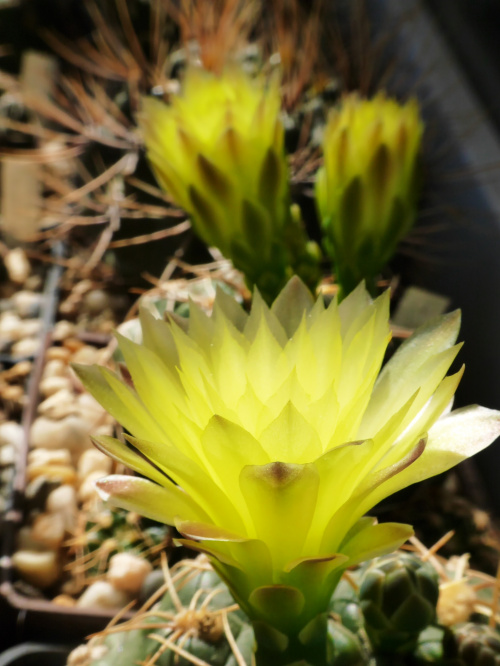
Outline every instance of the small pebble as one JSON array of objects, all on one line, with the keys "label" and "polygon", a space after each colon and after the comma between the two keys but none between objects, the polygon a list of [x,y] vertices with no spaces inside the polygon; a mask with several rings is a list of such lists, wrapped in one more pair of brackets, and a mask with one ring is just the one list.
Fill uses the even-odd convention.
[{"label": "small pebble", "polygon": [[0,301],[0,314],[6,312],[11,312],[13,309],[13,304],[11,299],[9,298],[1,298]]},{"label": "small pebble", "polygon": [[72,597],[68,595],[62,594],[61,594],[52,599],[52,603],[53,603],[60,606],[67,607],[72,607],[76,606],[76,600]]},{"label": "small pebble", "polygon": [[98,362],[101,352],[102,351],[98,349],[89,345],[85,345],[73,354],[72,363],[93,364]]},{"label": "small pebble", "polygon": [[46,501],[46,510],[51,513],[63,513],[69,511],[76,511],[77,507],[76,496],[76,491],[74,487],[68,484],[64,484],[53,490],[49,495]]},{"label": "small pebble", "polygon": [[84,479],[92,473],[96,471],[105,471],[106,474],[110,474],[112,469],[112,460],[106,455],[100,451],[93,448],[94,449],[89,449],[83,452],[78,462],[77,469],[78,476],[80,479]]},{"label": "small pebble", "polygon": [[72,460],[70,450],[63,448],[56,449],[34,448],[28,454],[28,465],[36,466],[53,464],[60,465],[70,465]]},{"label": "small pebble", "polygon": [[14,553],[12,557],[12,561],[14,566],[22,578],[29,583],[42,589],[49,587],[57,581],[61,572],[57,554],[55,551],[42,551],[21,550]]},{"label": "small pebble", "polygon": [[31,527],[26,525],[21,527],[18,531],[16,535],[16,550],[29,550],[27,551],[39,550],[39,544],[36,544],[31,535],[32,531]]},{"label": "small pebble", "polygon": [[74,487],[68,484],[63,484],[51,492],[47,499],[45,506],[48,512],[60,516],[63,522],[66,531],[72,531],[76,524],[77,520],[77,510],[76,491]]},{"label": "small pebble", "polygon": [[0,467],[10,466],[14,464],[16,460],[16,450],[13,445],[8,444],[0,447]]},{"label": "small pebble", "polygon": [[1,387],[0,394],[2,399],[7,402],[16,403],[20,403],[24,402],[25,394],[23,387],[16,385],[9,385]]},{"label": "small pebble", "polygon": [[20,248],[14,248],[16,249],[9,250],[3,258],[6,269],[10,280],[17,284],[23,284],[30,275],[31,269],[30,263],[24,251]]},{"label": "small pebble", "polygon": [[89,424],[83,419],[77,416],[70,415],[58,421],[54,421],[44,416],[37,417],[32,425],[30,433],[30,445],[35,448],[47,448],[51,449],[66,448],[70,449],[74,453],[83,451],[92,445],[89,435]]},{"label": "small pebble", "polygon": [[38,405],[38,413],[43,416],[53,420],[59,420],[76,413],[77,409],[73,393],[68,389],[61,389],[61,390],[45,399],[45,400]]},{"label": "small pebble", "polygon": [[98,314],[104,310],[109,307],[110,298],[108,294],[104,290],[98,289],[93,289],[85,294],[83,301],[83,309],[92,314]]},{"label": "small pebble", "polygon": [[22,335],[23,339],[30,337],[38,337],[42,329],[42,324],[43,324],[41,319],[35,319],[26,319],[22,321]]},{"label": "small pebble", "polygon": [[103,407],[90,393],[84,392],[79,395],[77,399],[79,407],[82,411],[88,412],[100,416],[104,413],[106,413],[106,411]]},{"label": "small pebble", "polygon": [[39,544],[40,547],[50,550],[56,550],[60,548],[63,542],[66,533],[65,522],[63,518],[59,513],[53,514],[41,514],[36,517],[32,526],[31,537],[35,543]]},{"label": "small pebble", "polygon": [[40,311],[43,300],[43,294],[25,290],[20,290],[13,295],[11,300],[15,311],[19,316],[25,319],[30,318],[37,317]]},{"label": "small pebble", "polygon": [[71,386],[71,381],[69,377],[53,376],[49,376],[42,380],[40,383],[39,389],[42,396],[46,398],[57,393],[62,390],[70,390]]},{"label": "small pebble", "polygon": [[53,359],[46,362],[43,372],[42,381],[50,377],[68,377],[68,368],[66,364],[59,359]]},{"label": "small pebble", "polygon": [[104,469],[99,469],[91,472],[83,481],[78,491],[78,498],[80,502],[84,503],[100,496],[95,486],[95,482],[103,477],[108,476],[109,472]]},{"label": "small pebble", "polygon": [[28,513],[31,510],[39,511],[41,507],[45,506],[45,503],[51,491],[60,485],[60,480],[50,479],[41,475],[26,483],[27,485],[25,491],[26,506],[25,508]]},{"label": "small pebble", "polygon": [[43,288],[43,281],[41,275],[33,273],[25,280],[24,285],[25,290],[35,292],[40,292]]},{"label": "small pebble", "polygon": [[11,312],[5,312],[0,315],[0,338],[9,341],[9,342],[18,340],[22,337],[23,331],[22,321],[19,316]]},{"label": "small pebble", "polygon": [[106,581],[97,581],[88,587],[77,601],[77,607],[84,608],[110,609],[117,610],[125,606],[129,602],[129,597],[125,592],[118,590],[110,583]]},{"label": "small pebble", "polygon": [[107,579],[115,588],[129,593],[136,596],[140,591],[146,578],[152,571],[152,565],[146,560],[139,556],[125,552],[115,554],[110,559],[107,575]]},{"label": "small pebble", "polygon": [[32,338],[27,338],[20,340],[13,345],[11,351],[11,355],[14,357],[18,357],[33,356],[37,354],[40,348],[40,340]]},{"label": "small pebble", "polygon": [[65,364],[65,372],[67,369],[66,367],[69,362],[71,358],[71,351],[64,347],[53,346],[48,349],[46,353],[46,357],[47,361],[52,361],[56,360],[61,361]]},{"label": "small pebble", "polygon": [[72,484],[76,483],[76,474],[73,467],[61,465],[46,465],[37,467],[29,466],[27,470],[27,477],[29,482],[38,477],[43,477],[48,480],[57,482],[63,484]]},{"label": "small pebble", "polygon": [[15,474],[15,470],[14,466],[9,466],[0,470],[0,483],[6,486],[10,486],[13,480]]},{"label": "small pebble", "polygon": [[13,421],[7,421],[0,424],[0,447],[6,444],[12,445],[16,450],[20,450],[24,443],[24,432],[23,428],[20,424]]},{"label": "small pebble", "polygon": [[33,365],[31,361],[25,360],[17,363],[9,369],[5,370],[0,373],[1,378],[5,381],[10,382],[26,378],[30,373],[32,369]]},{"label": "small pebble", "polygon": [[67,338],[71,337],[75,335],[77,331],[75,324],[66,320],[59,320],[54,326],[52,333],[52,340],[55,341],[62,342]]}]

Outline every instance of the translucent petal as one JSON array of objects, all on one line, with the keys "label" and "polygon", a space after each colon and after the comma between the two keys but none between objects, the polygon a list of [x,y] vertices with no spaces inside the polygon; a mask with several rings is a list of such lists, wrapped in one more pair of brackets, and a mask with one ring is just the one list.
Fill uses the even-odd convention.
[{"label": "translucent petal", "polygon": [[123,354],[128,370],[131,374],[134,386],[142,401],[148,405],[148,410],[158,423],[166,423],[170,420],[175,420],[177,416],[177,410],[176,405],[181,405],[185,403],[185,394],[180,385],[177,378],[158,356],[143,345],[138,344],[117,333],[116,335],[120,349]]},{"label": "translucent petal", "polygon": [[427,445],[423,455],[409,467],[387,481],[374,492],[373,499],[374,503],[403,488],[446,471],[457,464],[482,450],[491,444],[500,434],[500,412],[477,406],[470,406],[455,411],[443,418],[437,421],[429,431]]},{"label": "translucent petal", "polygon": [[[215,382],[222,401],[233,409],[245,391],[247,384],[247,350],[244,337],[235,330],[231,331],[227,324],[223,320],[214,337],[210,354]],[[236,339],[235,333],[238,333],[241,340]]]},{"label": "translucent petal", "polygon": [[[238,598],[242,597],[247,599],[254,587],[264,584],[272,579],[272,563],[270,553],[266,544],[260,540],[246,539],[220,531],[211,530],[209,525],[177,522],[177,528],[181,534],[186,535],[187,539],[179,539],[178,542],[213,556],[223,563],[238,571],[238,573],[225,569],[223,573],[228,574],[231,581],[237,580],[238,586]],[[210,535],[217,537],[211,540]]]},{"label": "translucent petal", "polygon": [[244,333],[245,337],[251,342],[253,342],[260,329],[266,327],[271,333],[282,348],[286,345],[288,338],[286,333],[276,316],[270,310],[262,298],[257,288],[254,288],[251,311],[245,326]]},{"label": "translucent petal", "polygon": [[[352,442],[339,447],[326,453],[313,462],[320,479],[320,483],[316,508],[308,539],[307,551],[311,553],[325,552],[324,548],[320,548],[324,535],[325,529],[337,511],[355,491],[360,481],[359,471],[366,459],[370,457],[373,447],[373,443],[371,440]],[[327,548],[326,552],[332,552]]]},{"label": "translucent petal", "polygon": [[385,497],[393,491],[386,493],[378,492],[388,481],[397,476],[413,464],[421,457],[427,442],[423,439],[415,443],[399,461],[383,469],[359,479],[355,492],[342,505],[337,512],[333,515],[322,536],[321,551],[330,552],[338,550],[340,544],[354,524],[370,509],[376,504],[378,495]]},{"label": "translucent petal", "polygon": [[266,323],[262,320],[249,351],[248,355],[247,376],[256,394],[262,402],[267,401],[283,383],[291,371],[284,352]]},{"label": "translucent petal", "polygon": [[[417,377],[425,379],[425,373],[421,372],[422,367],[430,360],[449,348],[455,343],[458,333],[460,322],[460,312],[455,312],[433,320],[416,331],[413,336],[404,342],[394,355],[383,368],[377,380],[370,403],[366,411],[363,421],[363,428],[373,436],[373,432],[380,428],[387,412],[387,406],[394,405],[396,409],[417,389]],[[429,398],[428,394],[424,402]]]},{"label": "translucent petal", "polygon": [[290,560],[290,553],[300,553],[308,532],[314,513],[319,484],[319,475],[313,465],[290,465],[275,462],[264,466],[248,466],[243,469],[240,476],[240,486],[253,520],[257,537],[268,545],[273,558],[273,566],[279,569]]},{"label": "translucent petal", "polygon": [[209,317],[190,297],[189,304],[188,333],[189,337],[204,353],[206,357],[210,349],[210,344],[213,333],[214,323],[213,318]]},{"label": "translucent petal", "polygon": [[384,465],[394,463],[399,455],[398,451],[401,441],[413,441],[426,433],[429,429],[443,413],[450,403],[463,374],[464,366],[460,371],[454,375],[447,377],[443,380],[434,394],[413,420],[402,432],[394,431],[392,437],[397,434],[397,439],[383,460]]},{"label": "translucent petal", "polygon": [[289,401],[277,418],[266,428],[260,433],[259,438],[262,446],[269,456],[269,461],[290,462],[298,463],[311,462],[320,456],[322,452],[322,446],[316,431]]},{"label": "translucent petal", "polygon": [[[159,455],[158,452],[158,445],[138,439],[127,437],[128,441],[148,460],[154,461],[158,466],[165,473],[197,502],[204,507],[211,519],[218,524],[223,524],[229,529],[237,531],[244,531],[244,526],[240,515],[229,497],[224,493],[224,489],[218,487],[207,469],[203,467],[203,462],[194,460],[173,446],[163,446]],[[149,473],[149,478],[153,478]]]},{"label": "translucent petal", "polygon": [[270,458],[262,445],[245,430],[239,426],[219,416],[213,416],[202,435],[202,445],[208,462],[211,475],[227,497],[227,501],[233,503],[245,523],[248,535],[255,536],[252,532],[253,526],[246,503],[241,493],[239,480],[242,469],[247,465],[265,465],[270,462]]},{"label": "translucent petal", "polygon": [[123,508],[129,511],[134,511],[153,520],[172,525],[179,519],[196,522],[204,522],[209,520],[204,510],[188,495],[178,487],[167,481],[162,487],[146,479],[130,476],[113,475],[97,481],[96,486],[102,498],[111,505]]},{"label": "translucent petal", "polygon": [[92,437],[93,444],[102,452],[124,465],[128,468],[145,476],[160,485],[162,485],[166,478],[165,474],[158,468],[157,459],[153,457],[154,463],[150,459],[138,454],[136,450],[127,446],[121,441],[112,437],[105,436],[99,437]]},{"label": "translucent petal", "polygon": [[356,324],[361,316],[366,321],[367,313],[370,313],[372,301],[365,287],[364,283],[360,283],[357,288],[350,293],[342,302],[338,307],[339,314],[341,321],[343,339],[347,345],[349,342],[349,332],[357,332],[358,328]]},{"label": "translucent petal", "polygon": [[234,297],[230,295],[223,289],[219,286],[216,287],[216,296],[213,309],[213,316],[217,325],[221,320],[224,322],[230,322],[239,332],[243,332],[248,316],[244,309],[236,301]]},{"label": "translucent petal", "polygon": [[168,323],[154,317],[152,313],[145,308],[140,308],[139,312],[141,325],[143,336],[143,344],[160,358],[165,365],[173,368],[178,364],[179,360],[176,345]]},{"label": "translucent petal", "polygon": [[282,326],[288,338],[291,338],[295,333],[304,316],[312,309],[314,302],[311,292],[297,276],[293,276],[287,283],[271,306],[271,312],[275,315]]},{"label": "translucent petal", "polygon": [[409,525],[394,523],[382,523],[368,526],[357,533],[349,540],[343,543],[340,548],[340,551],[349,558],[349,566],[393,552],[409,539],[414,533],[413,528]]},{"label": "translucent petal", "polygon": [[145,439],[161,441],[165,438],[166,434],[160,423],[156,422],[146,407],[135,392],[127,386],[115,375],[107,369],[99,366],[90,366],[73,364],[72,367],[84,386],[107,410],[110,414],[128,430],[136,435]]}]

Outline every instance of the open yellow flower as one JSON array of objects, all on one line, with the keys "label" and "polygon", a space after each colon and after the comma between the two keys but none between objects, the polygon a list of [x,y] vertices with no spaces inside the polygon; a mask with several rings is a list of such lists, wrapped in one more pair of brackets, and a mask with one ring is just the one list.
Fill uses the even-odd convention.
[{"label": "open yellow flower", "polygon": [[411,229],[415,220],[420,189],[420,165],[419,161],[423,127],[418,105],[414,99],[402,105],[380,93],[371,100],[362,99],[356,94],[345,96],[338,109],[332,110],[326,127],[323,145],[324,165],[318,172],[316,183],[316,197],[322,226],[325,233],[324,247],[333,260],[338,281],[344,293],[348,293],[364,279],[371,283],[393,255],[399,242]]},{"label": "open yellow flower", "polygon": [[278,79],[251,78],[239,68],[228,69],[220,76],[191,66],[186,72],[181,93],[173,96],[169,104],[154,98],[145,98],[139,120],[142,128],[148,157],[160,184],[190,216],[195,232],[209,245],[215,246],[243,272],[251,285],[256,284],[266,299],[273,300],[292,274],[297,271],[313,288],[318,280],[317,258],[311,251],[301,223],[291,214],[288,169],[284,146],[284,130],[280,117],[280,93]]},{"label": "open yellow flower", "polygon": [[446,411],[463,372],[445,376],[460,347],[455,344],[459,326],[458,312],[429,323],[403,344],[380,372],[390,334],[387,292],[373,303],[362,285],[339,305],[335,300],[326,309],[321,299],[314,302],[307,288],[295,277],[269,309],[256,291],[250,315],[220,290],[210,317],[192,304],[188,321],[173,317],[165,323],[142,311],[143,345],[118,337],[131,380],[128,384],[103,367],[77,366],[83,384],[131,434],[126,436],[127,444],[109,437],[96,438],[97,447],[147,478],[114,475],[96,484],[111,503],[178,527],[184,543],[207,553],[258,632],[271,632],[277,643],[287,644],[299,635],[304,642],[309,627],[323,612],[344,567],[395,549],[412,534],[411,526],[379,523],[363,515],[380,500],[405,486],[439,473],[488,445],[500,432],[500,413],[478,407],[465,408],[438,419]]}]

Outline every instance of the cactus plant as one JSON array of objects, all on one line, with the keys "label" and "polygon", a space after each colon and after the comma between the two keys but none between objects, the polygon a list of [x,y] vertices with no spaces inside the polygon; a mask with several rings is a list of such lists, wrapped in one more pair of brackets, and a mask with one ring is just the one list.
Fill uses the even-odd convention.
[{"label": "cactus plant", "polygon": [[[157,600],[159,595],[155,594],[150,602],[130,620],[111,627],[73,651],[68,660],[68,666],[129,666],[136,663],[145,663],[158,666],[188,666],[192,664],[208,664],[212,666],[232,666],[251,665],[254,640],[253,630],[247,618],[234,604],[227,587],[209,565],[206,557],[202,555],[195,560],[182,561],[167,572],[166,583],[162,589],[166,591],[153,606],[152,601]],[[356,634],[333,620],[329,620],[328,628],[331,652],[328,663],[337,666],[364,666],[367,662],[367,652]]]},{"label": "cactus plant", "polygon": [[[450,627],[439,626],[435,619],[437,588],[437,574],[432,565],[407,552],[399,551],[392,555],[358,567],[346,574],[336,589],[329,603],[327,666],[424,666],[429,663],[438,666],[494,666],[500,663],[500,636],[491,628],[483,624],[460,623]],[[254,662],[254,632],[248,617],[233,603],[228,588],[211,567],[206,556],[201,555],[195,560],[184,560],[170,568],[163,566],[164,583],[132,618],[120,624],[113,624],[72,653],[67,666],[130,666],[136,663],[161,666],[252,666]],[[492,577],[488,584],[491,593],[496,582]],[[470,580],[470,588],[474,591],[474,582]],[[481,597],[485,591],[483,578]]]},{"label": "cactus plant", "polygon": [[[251,628],[243,614],[234,607],[234,603],[226,586],[208,564],[204,556],[195,560],[187,560],[175,565],[167,576],[166,590],[154,607],[150,607],[151,601],[129,621],[110,628],[94,638],[85,646],[76,649],[69,658],[68,665],[81,664],[96,666],[127,665],[146,661],[161,666],[186,666],[196,658],[214,666],[236,666],[233,650],[239,655],[243,652],[249,664],[253,640]],[[228,634],[237,647],[233,648],[228,640]],[[158,599],[158,593],[152,597]]]},{"label": "cactus plant", "polygon": [[328,647],[326,613],[331,595],[345,567],[392,551],[413,533],[409,525],[381,524],[362,516],[378,501],[401,488],[445,470],[490,443],[500,432],[500,413],[477,407],[458,410],[436,421],[448,405],[462,374],[443,378],[457,351],[458,316],[453,314],[429,323],[402,345],[377,378],[389,335],[387,294],[372,302],[362,286],[339,304],[334,300],[326,310],[322,301],[313,302],[309,290],[294,278],[269,310],[256,291],[250,316],[221,291],[217,296],[212,318],[192,306],[188,322],[161,322],[144,312],[143,321],[144,345],[119,338],[133,388],[102,367],[77,366],[76,370],[85,385],[134,436],[126,436],[128,445],[107,436],[94,439],[99,449],[147,477],[111,476],[96,483],[104,497],[112,503],[176,526],[183,536],[180,542],[207,554],[244,612],[252,620],[258,647],[257,664],[286,664],[296,658],[318,666],[326,663]]}]

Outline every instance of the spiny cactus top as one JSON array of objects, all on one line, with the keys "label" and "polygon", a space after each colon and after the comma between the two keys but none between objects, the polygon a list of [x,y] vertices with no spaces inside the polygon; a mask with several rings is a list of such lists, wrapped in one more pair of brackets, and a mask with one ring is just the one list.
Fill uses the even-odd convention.
[{"label": "spiny cactus top", "polygon": [[387,292],[373,303],[362,285],[339,305],[335,300],[326,309],[321,299],[314,302],[307,288],[295,277],[269,309],[256,291],[250,315],[221,291],[217,296],[211,317],[192,305],[188,321],[159,321],[147,312],[142,312],[143,344],[136,344],[119,335],[119,344],[132,380],[122,381],[106,368],[78,365],[76,369],[84,385],[132,435],[126,435],[127,444],[109,437],[95,438],[98,447],[147,478],[114,475],[96,483],[109,502],[176,526],[187,544],[209,554],[213,563],[259,631],[271,627],[276,644],[287,645],[293,637],[310,635],[303,628],[324,612],[344,567],[394,550],[413,533],[408,525],[376,523],[363,515],[380,500],[403,487],[439,473],[489,444],[500,432],[500,413],[478,407],[466,408],[440,418],[449,404],[463,371],[444,377],[457,352],[458,312],[431,322],[406,341],[380,372],[390,334]]},{"label": "spiny cactus top", "polygon": [[168,105],[154,98],[145,98],[140,118],[148,156],[159,182],[179,205],[189,213],[196,233],[208,244],[216,246],[244,273],[251,284],[257,284],[264,295],[274,292],[274,298],[294,271],[290,266],[297,261],[287,250],[287,237],[293,229],[291,242],[296,246],[298,233],[302,251],[306,253],[305,238],[295,226],[290,211],[288,169],[284,149],[284,130],[280,118],[280,97],[278,79],[252,79],[236,67],[219,76],[192,66],[186,73],[181,94],[173,96]]},{"label": "spiny cactus top", "polygon": [[351,291],[362,279],[373,280],[392,256],[398,243],[409,231],[414,223],[419,189],[419,154],[423,129],[417,103],[413,100],[403,105],[379,93],[373,100],[364,100],[355,94],[345,97],[339,108],[332,111],[325,130],[324,143],[324,166],[318,171],[316,186],[317,202],[325,235],[325,247],[334,261],[337,278],[344,293]]}]

